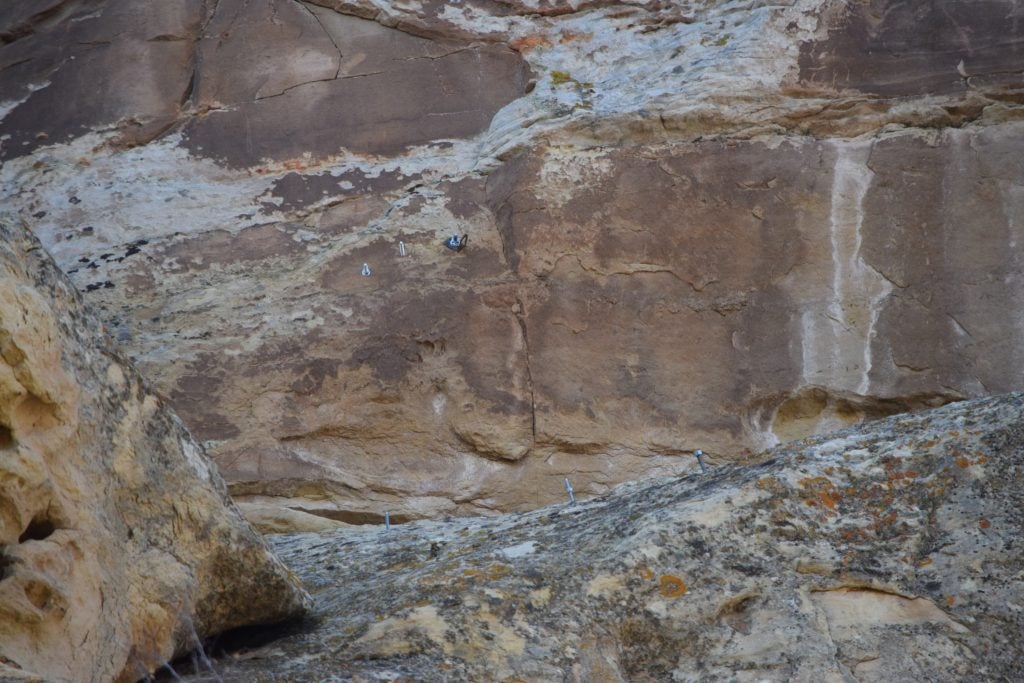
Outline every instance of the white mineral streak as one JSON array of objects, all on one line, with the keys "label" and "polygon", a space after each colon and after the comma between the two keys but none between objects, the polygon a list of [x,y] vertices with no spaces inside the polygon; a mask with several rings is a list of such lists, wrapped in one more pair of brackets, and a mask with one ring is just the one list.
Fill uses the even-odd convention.
[{"label": "white mineral streak", "polygon": [[867,164],[871,149],[871,141],[837,141],[832,144],[836,152],[833,180],[829,229],[833,263],[831,292],[824,309],[808,309],[802,317],[803,379],[807,383],[865,395],[869,392],[872,361],[871,345],[882,303],[892,290],[892,284],[863,260],[862,252],[863,203],[874,175]]}]

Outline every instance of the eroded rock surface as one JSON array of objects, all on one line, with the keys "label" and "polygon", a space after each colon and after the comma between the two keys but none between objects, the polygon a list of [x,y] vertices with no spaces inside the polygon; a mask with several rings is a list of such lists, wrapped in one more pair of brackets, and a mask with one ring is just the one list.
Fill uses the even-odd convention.
[{"label": "eroded rock surface", "polygon": [[[551,1],[173,0],[154,10],[129,0],[85,0],[2,10],[0,155],[5,200],[29,222],[138,364],[212,453],[236,494],[350,522],[529,509],[561,497],[563,476],[573,474],[581,495],[599,495],[623,480],[689,470],[698,446],[720,461],[741,459],[773,444],[895,413],[1024,387],[1022,303],[1024,25],[1010,0],[964,2],[698,1]],[[456,255],[439,246],[451,233],[470,234],[469,249]]]},{"label": "eroded rock surface", "polygon": [[272,545],[314,591],[318,621],[307,630],[215,662],[224,681],[281,681],[294,679],[560,681],[804,681],[1015,680],[1024,656],[1024,584],[1021,580],[1024,493],[1018,483],[1024,469],[1024,394],[963,402],[913,416],[899,416],[772,450],[758,463],[622,487],[599,499],[498,518],[419,522],[369,533],[338,532],[276,536]]},{"label": "eroded rock surface", "polygon": [[98,320],[84,309],[78,293],[29,232],[6,221],[0,222],[0,680],[135,681],[197,644],[202,637],[244,625],[274,622],[303,614],[309,597],[237,512],[215,467],[170,409],[145,384],[104,333]]}]

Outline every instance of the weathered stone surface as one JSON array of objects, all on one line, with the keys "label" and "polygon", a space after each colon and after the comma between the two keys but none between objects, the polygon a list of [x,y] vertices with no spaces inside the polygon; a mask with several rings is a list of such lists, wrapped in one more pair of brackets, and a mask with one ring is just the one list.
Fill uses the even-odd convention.
[{"label": "weathered stone surface", "polygon": [[105,336],[99,322],[84,310],[79,295],[28,231],[0,221],[0,623],[0,678],[33,674],[49,681],[135,681],[196,644],[199,638],[240,626],[277,621],[302,614],[308,598],[292,575],[271,553],[235,509],[215,468],[173,413],[153,394]]},{"label": "weathered stone surface", "polygon": [[243,167],[307,156],[325,157],[347,150],[358,153],[395,154],[407,147],[444,139],[469,137],[485,130],[496,111],[523,92],[529,73],[519,55],[506,47],[470,46],[426,40],[372,22],[290,2],[267,0],[254,6],[240,1],[221,3],[198,47],[202,68],[196,93],[196,105],[207,114],[192,119],[184,128],[184,145],[195,153]]},{"label": "weathered stone surface", "polygon": [[874,0],[864,3],[834,3],[834,9],[825,15],[826,37],[800,44],[800,80],[809,85],[841,90],[851,89],[887,97],[913,95],[939,95],[960,94],[970,89],[997,90],[1004,86],[1019,90],[1024,79],[1024,38],[1018,28],[1022,16],[1020,6],[1011,0],[955,1],[938,4],[926,1],[894,2],[887,0]]},{"label": "weathered stone surface", "polygon": [[5,113],[0,122],[0,160],[21,156],[49,144],[65,142],[95,129],[116,129],[120,143],[144,143],[172,125],[180,114],[180,107],[188,97],[193,69],[192,38],[199,26],[201,0],[173,0],[145,5],[129,0],[69,0],[39,3],[9,3],[0,16],[0,30],[5,36],[0,47],[0,112]]},{"label": "weathered stone surface", "polygon": [[[736,2],[404,2],[324,0],[309,4],[266,0],[167,5],[127,33],[190,49],[168,61],[160,100],[134,99],[132,75],[84,95],[83,113],[102,103],[112,114],[94,117],[34,105],[79,92],[18,76],[29,54],[121,22],[127,4],[67,3],[58,13],[5,10],[6,35],[21,37],[0,47],[15,98],[3,107],[3,196],[34,228],[134,358],[213,454],[236,493],[349,522],[527,509],[562,497],[562,479],[571,473],[581,494],[599,494],[618,481],[690,470],[696,446],[720,461],[742,458],[777,442],[893,413],[1024,386],[1019,349],[1020,265],[1021,25],[1007,1],[935,3]],[[162,121],[174,119],[160,138],[123,150],[130,121]],[[62,118],[92,134],[35,138]],[[439,244],[453,233],[470,233],[469,250],[453,255]],[[180,29],[153,28],[167,12],[179,18]]]},{"label": "weathered stone surface", "polygon": [[[511,269],[528,280],[541,283],[525,307],[538,442],[553,441],[594,449],[612,440],[644,449],[682,450],[704,444],[714,451],[734,452],[743,444],[768,444],[815,431],[814,421],[798,426],[792,420],[833,419],[825,404],[834,399],[850,402],[846,420],[964,396],[1014,389],[1022,374],[1018,333],[1005,327],[1001,315],[1023,299],[1015,191],[1024,171],[1017,145],[1019,127],[927,135],[896,135],[858,143],[785,139],[622,150],[575,159],[543,148],[491,175],[489,189]],[[798,418],[789,416],[790,400],[802,401]],[[975,178],[991,179],[982,190]],[[982,217],[981,204],[994,206]]]},{"label": "weathered stone surface", "polygon": [[[1024,520],[1024,492],[1016,482],[1024,472],[1024,395],[1014,395],[959,403],[922,414],[896,417],[776,449],[756,463],[622,487],[599,499],[497,518],[422,522],[353,536],[349,531],[278,536],[272,544],[314,590],[317,622],[280,640],[214,662],[224,681],[276,681],[338,677],[348,680],[711,681],[781,681],[1014,680],[1024,659],[1020,534]],[[205,671],[187,680],[210,680]]]}]

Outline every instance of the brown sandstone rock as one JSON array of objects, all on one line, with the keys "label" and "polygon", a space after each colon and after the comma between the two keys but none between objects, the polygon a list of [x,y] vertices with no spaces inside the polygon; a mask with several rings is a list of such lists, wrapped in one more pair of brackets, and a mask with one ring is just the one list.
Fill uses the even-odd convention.
[{"label": "brown sandstone rock", "polygon": [[130,0],[98,0],[65,2],[9,3],[0,13],[0,25],[5,36],[0,54],[0,105],[14,106],[0,121],[0,136],[8,136],[0,147],[0,160],[20,156],[48,144],[67,141],[96,128],[115,127],[126,143],[145,143],[176,122],[183,102],[188,98],[193,68],[193,37],[199,26],[202,0],[171,0],[144,6]]},{"label": "brown sandstone rock", "polygon": [[[307,156],[326,157],[344,150],[372,154],[395,154],[410,146],[474,135],[486,129],[495,112],[524,91],[528,72],[519,56],[508,48],[476,46],[426,40],[367,21],[296,3],[263,2],[254,4],[222,1],[200,42],[195,105],[208,114],[192,119],[184,129],[185,146],[194,153],[243,167]],[[238,130],[245,130],[244,142],[238,138]]]},{"label": "brown sandstone rock", "polygon": [[[236,493],[350,522],[528,509],[562,497],[562,478],[572,473],[581,495],[597,495],[623,480],[688,470],[698,446],[720,461],[744,458],[771,444],[898,412],[1022,387],[1020,221],[1023,24],[1008,1],[843,3],[808,0],[775,3],[691,2],[392,2],[360,0],[179,2],[133,19],[128,2],[105,0],[31,13],[5,9],[0,83],[13,99],[0,104],[4,197],[34,228],[137,362],[213,455]],[[111,63],[113,45],[161,62],[164,86],[142,97],[138,67]],[[168,120],[161,136],[126,151],[131,132]],[[453,233],[470,233],[469,250],[452,255],[439,242]]]},{"label": "brown sandstone rock", "polygon": [[0,605],[0,678],[30,672],[49,681],[135,681],[198,643],[204,636],[245,625],[277,621],[302,614],[309,600],[291,573],[275,558],[234,508],[214,467],[177,418],[111,345],[97,320],[84,310],[79,296],[34,237],[8,221],[0,223]]},{"label": "brown sandstone rock", "polygon": [[490,519],[471,518],[421,522],[355,535],[348,531],[275,537],[274,547],[316,591],[319,626],[215,662],[222,680],[255,682],[340,677],[353,680],[704,681],[1015,681],[1024,657],[1024,583],[1020,582],[1024,492],[1017,483],[1024,467],[1024,395],[963,402],[913,416],[899,416],[775,449],[755,464],[714,468],[709,473],[623,486],[598,499]]}]

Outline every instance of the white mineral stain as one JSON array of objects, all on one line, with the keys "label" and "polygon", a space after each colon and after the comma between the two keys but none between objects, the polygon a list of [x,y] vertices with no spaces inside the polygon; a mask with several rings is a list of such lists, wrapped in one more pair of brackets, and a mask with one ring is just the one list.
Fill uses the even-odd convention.
[{"label": "white mineral stain", "polygon": [[534,541],[527,541],[522,543],[499,550],[507,559],[514,559],[535,553],[536,545]]},{"label": "white mineral stain", "polygon": [[834,167],[829,230],[832,259],[832,282],[828,300],[824,310],[808,309],[802,315],[803,379],[805,383],[863,394],[869,393],[872,362],[871,346],[882,304],[892,290],[892,284],[864,261],[862,254],[863,240],[864,200],[874,176],[867,164],[871,149],[871,141],[838,141],[832,143],[837,155]]}]

